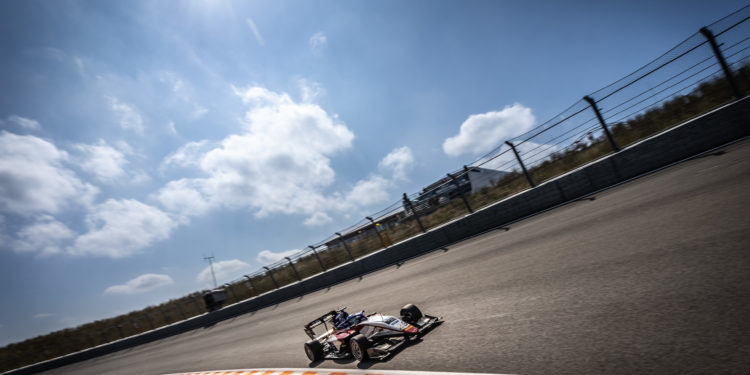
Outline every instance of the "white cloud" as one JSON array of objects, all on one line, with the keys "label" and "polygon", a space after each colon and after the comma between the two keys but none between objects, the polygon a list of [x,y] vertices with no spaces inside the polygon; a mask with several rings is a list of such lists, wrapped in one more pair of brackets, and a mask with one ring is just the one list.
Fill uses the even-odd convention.
[{"label": "white cloud", "polygon": [[409,178],[408,174],[412,169],[414,162],[414,158],[410,148],[405,146],[392,150],[385,158],[383,158],[379,164],[379,168],[382,170],[392,170],[393,178],[397,180],[408,180]]},{"label": "white cloud", "polygon": [[63,166],[63,162],[69,159],[68,153],[57,149],[54,144],[37,137],[25,135],[17,135],[3,130],[0,134],[0,212],[9,212],[21,215],[29,215],[37,213],[57,213],[63,208],[74,204],[83,205],[89,205],[98,191],[95,187],[80,180],[73,171]]},{"label": "white cloud", "polygon": [[41,319],[48,318],[53,316],[53,314],[49,313],[39,313],[33,316],[35,317],[33,318],[37,319]]},{"label": "white cloud", "polygon": [[277,252],[273,252],[268,250],[264,250],[259,253],[256,258],[259,263],[266,265],[282,260],[286,257],[290,257],[302,251],[298,249],[293,249],[285,251]]},{"label": "white cloud", "polygon": [[346,202],[355,206],[370,206],[388,201],[388,189],[390,186],[390,181],[379,175],[373,175],[365,179],[358,181],[346,196]]},{"label": "white cloud", "polygon": [[78,237],[68,252],[74,255],[84,255],[105,256],[113,258],[120,258],[132,255],[158,241],[166,239],[176,224],[167,214],[156,208],[131,199],[121,200],[108,199],[105,203],[92,207],[86,218],[88,232]]},{"label": "white cloud", "polygon": [[174,282],[170,276],[163,274],[156,274],[150,273],[141,275],[123,284],[107,287],[104,294],[131,294],[142,293],[173,284]]},{"label": "white cloud", "polygon": [[39,130],[41,127],[38,121],[32,119],[26,118],[16,115],[12,115],[7,118],[7,121],[14,123],[26,130]]},{"label": "white cloud", "polygon": [[255,23],[251,18],[247,18],[246,21],[248,26],[252,32],[255,39],[260,46],[264,46],[265,43],[263,38],[260,33]]},{"label": "white cloud", "polygon": [[[258,217],[281,213],[307,216],[303,223],[308,226],[323,225],[331,222],[330,212],[344,212],[385,202],[389,199],[389,190],[395,186],[394,182],[406,180],[415,160],[409,147],[396,148],[380,161],[379,167],[383,173],[392,175],[373,174],[355,183],[348,192],[326,193],[325,189],[333,184],[336,176],[329,159],[335,154],[351,147],[354,135],[346,126],[312,102],[295,102],[289,95],[254,86],[242,90],[235,88],[235,92],[249,108],[245,115],[243,133],[229,136],[217,143],[207,141],[189,142],[165,158],[160,166],[162,170],[172,167],[191,167],[201,174],[197,177],[183,178],[171,181],[153,195],[166,211],[178,217],[181,223],[187,223],[192,216],[201,215],[213,209],[249,209]],[[303,89],[303,99],[308,100],[313,94],[305,94]]]},{"label": "white cloud", "polygon": [[466,153],[478,154],[489,151],[498,145],[501,141],[523,133],[533,126],[535,119],[530,109],[517,103],[512,106],[507,106],[502,110],[473,115],[469,116],[462,124],[458,135],[446,139],[443,144],[443,150],[447,155],[454,156]]},{"label": "white cloud", "polygon": [[163,188],[155,194],[155,197],[167,211],[178,216],[181,222],[186,223],[191,216],[201,215],[211,209],[211,202],[208,201],[207,195],[204,191],[205,180],[195,179],[181,179],[170,182]]},{"label": "white cloud", "polygon": [[204,140],[205,141],[194,142],[190,142],[184,145],[174,152],[165,157],[161,164],[161,168],[164,169],[172,165],[182,167],[198,167],[202,156],[209,148],[209,142]]},{"label": "white cloud", "polygon": [[[164,165],[198,165],[204,176],[199,178],[172,181],[155,196],[170,211],[180,206],[182,212],[204,213],[206,207],[221,207],[233,209],[250,208],[259,217],[274,213],[299,214],[311,215],[328,209],[330,205],[322,190],[333,183],[336,174],[330,166],[330,156],[350,147],[354,136],[345,124],[336,121],[317,105],[309,103],[296,103],[285,93],[276,93],[261,87],[251,87],[244,90],[235,90],[236,94],[251,107],[245,115],[245,133],[227,137],[211,150],[202,152],[205,143],[199,142],[186,145],[165,160]],[[182,205],[195,206],[187,208]]]},{"label": "white cloud", "polygon": [[[81,157],[79,163],[82,169],[92,174],[98,180],[102,182],[113,182],[125,176],[126,174],[124,167],[128,162],[124,154],[120,151],[108,145],[105,141],[100,139],[98,143],[89,145],[85,144],[79,144],[73,147],[81,153]],[[126,143],[127,149],[130,149]]]},{"label": "white cloud", "polygon": [[315,32],[310,38],[308,42],[310,47],[313,52],[319,53],[327,44],[327,39],[326,35],[322,32]]},{"label": "white cloud", "polygon": [[110,104],[110,108],[114,111],[118,118],[119,123],[122,128],[132,130],[139,134],[143,134],[144,127],[142,118],[137,108],[129,104],[121,102],[116,97],[109,97]]},{"label": "white cloud", "polygon": [[20,230],[17,235],[17,239],[13,243],[13,250],[18,252],[37,253],[44,256],[54,254],[61,252],[61,246],[62,242],[73,238],[75,234],[68,227],[51,216],[47,215],[43,215],[38,218],[34,224],[25,227]]},{"label": "white cloud", "polygon": [[332,219],[324,212],[317,212],[302,222],[307,226],[321,226],[332,222]]},{"label": "white cloud", "polygon": [[[227,282],[242,275],[244,273],[250,272],[251,268],[249,264],[237,259],[232,259],[234,260],[220,261],[213,264],[213,268],[217,282],[222,283]],[[196,280],[200,283],[212,283],[211,267],[207,265],[198,275]]]},{"label": "white cloud", "polygon": [[[288,105],[294,105],[295,103],[287,93],[277,93],[260,86],[252,86],[243,90],[233,87],[233,90],[236,95],[240,97],[243,103],[251,105],[257,108],[270,107],[278,107]],[[245,117],[248,117],[251,112],[247,112]]]}]

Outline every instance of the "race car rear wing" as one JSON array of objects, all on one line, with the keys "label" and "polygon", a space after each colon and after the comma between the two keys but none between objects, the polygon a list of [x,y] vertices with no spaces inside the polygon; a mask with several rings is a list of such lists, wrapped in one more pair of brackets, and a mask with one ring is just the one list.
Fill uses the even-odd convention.
[{"label": "race car rear wing", "polygon": [[315,319],[304,326],[305,333],[312,339],[315,340],[316,336],[313,330],[316,327],[322,325],[325,327],[325,331],[329,330],[327,323],[330,323],[333,318],[341,311],[345,310],[345,308],[341,308],[343,309],[333,310]]}]

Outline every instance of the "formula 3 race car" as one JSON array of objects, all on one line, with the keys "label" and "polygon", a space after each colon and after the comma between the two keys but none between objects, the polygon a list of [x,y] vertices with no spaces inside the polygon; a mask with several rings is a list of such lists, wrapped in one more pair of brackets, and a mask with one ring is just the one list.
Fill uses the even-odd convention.
[{"label": "formula 3 race car", "polygon": [[[407,303],[400,311],[400,318],[376,313],[365,315],[363,311],[349,315],[345,308],[331,311],[317,318],[304,326],[305,333],[312,339],[304,344],[304,348],[307,356],[312,363],[323,359],[342,359],[353,358],[359,361],[364,361],[370,358],[385,358],[399,348],[420,337],[433,327],[442,322],[440,317],[425,315],[415,306]],[[322,325],[324,332],[320,334],[316,334],[313,329]]]}]

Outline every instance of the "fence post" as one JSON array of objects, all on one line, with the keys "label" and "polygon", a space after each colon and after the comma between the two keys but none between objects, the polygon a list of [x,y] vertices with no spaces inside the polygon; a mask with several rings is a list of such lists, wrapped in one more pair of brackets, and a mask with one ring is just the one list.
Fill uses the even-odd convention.
[{"label": "fence post", "polygon": [[426,231],[420,219],[419,215],[415,209],[414,208],[412,203],[409,199],[406,193],[403,193],[403,204],[408,207],[409,211],[411,211],[415,218],[422,232],[425,233]]},{"label": "fence post", "polygon": [[291,257],[283,257],[287,260],[293,271],[299,282],[300,280],[301,282],[301,278],[292,261],[290,258]]},{"label": "fence post", "polygon": [[373,227],[380,241],[383,246],[383,248],[387,248],[386,244],[381,235],[380,232],[377,227],[378,227],[378,224],[369,216],[365,218],[370,221],[373,225]]},{"label": "fence post", "polygon": [[279,289],[279,286],[273,275],[272,270],[266,266],[263,266],[263,268],[267,270],[267,273],[270,277],[272,281],[276,288],[277,289]]},{"label": "fence post", "polygon": [[447,175],[452,181],[455,185],[456,189],[463,201],[469,213],[473,213],[474,212],[469,203],[467,199],[461,190],[460,185],[457,180],[452,174],[448,173]]},{"label": "fence post", "polygon": [[699,30],[709,42],[716,58],[721,66],[726,78],[730,85],[734,95],[736,99],[742,98],[740,92],[733,79],[732,74],[720,49],[716,42],[715,37],[711,31],[707,27],[703,27]]},{"label": "fence post", "polygon": [[235,301],[236,302],[240,301],[238,300],[236,295],[233,289],[231,284],[227,283],[226,283],[223,285],[227,290],[228,288],[233,297]]},{"label": "fence post", "polygon": [[584,96],[584,100],[589,104],[594,111],[607,138],[614,152],[619,152],[620,150],[619,146],[616,143],[612,135],[609,130],[607,125],[601,114],[599,109],[594,99],[589,96]]},{"label": "fence post", "polygon": [[514,145],[509,141],[506,141],[506,144],[511,147],[512,150],[517,160],[520,165],[525,176],[529,184],[532,188],[536,186],[533,181],[524,164]]},{"label": "fence post", "polygon": [[335,233],[340,239],[351,260],[354,261],[354,258],[351,252],[351,251],[343,237],[339,232],[335,232]]},{"label": "fence post", "polygon": [[310,245],[308,247],[312,250],[318,261],[323,271],[324,272],[328,271],[327,270],[322,261],[314,246]]},{"label": "fence post", "polygon": [[248,288],[249,289],[254,293],[255,293],[257,297],[257,292],[254,288],[251,281],[251,277],[249,275],[245,275],[243,276],[247,279],[246,284]]}]

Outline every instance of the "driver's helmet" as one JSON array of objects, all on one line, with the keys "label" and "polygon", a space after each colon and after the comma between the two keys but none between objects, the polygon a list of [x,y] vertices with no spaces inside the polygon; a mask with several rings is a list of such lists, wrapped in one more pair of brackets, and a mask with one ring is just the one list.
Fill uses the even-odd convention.
[{"label": "driver's helmet", "polygon": [[333,322],[336,329],[344,328],[348,315],[345,311],[342,310],[335,316]]},{"label": "driver's helmet", "polygon": [[348,326],[352,326],[356,325],[365,320],[366,320],[363,313],[365,311],[361,311],[357,313],[350,315],[347,319],[347,324]]}]

